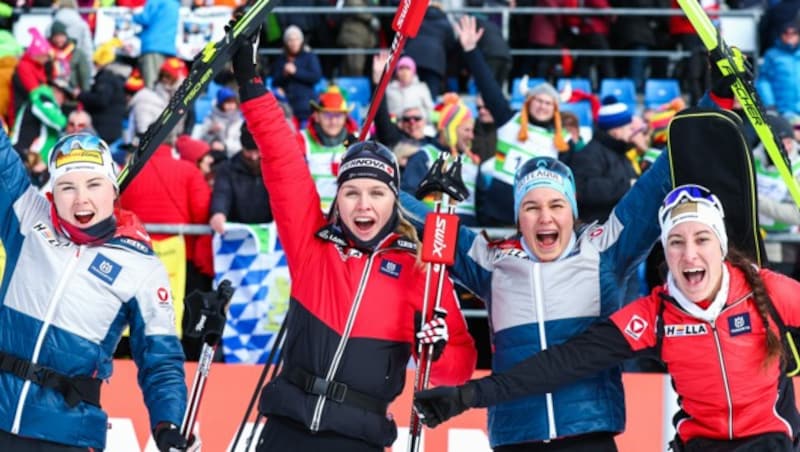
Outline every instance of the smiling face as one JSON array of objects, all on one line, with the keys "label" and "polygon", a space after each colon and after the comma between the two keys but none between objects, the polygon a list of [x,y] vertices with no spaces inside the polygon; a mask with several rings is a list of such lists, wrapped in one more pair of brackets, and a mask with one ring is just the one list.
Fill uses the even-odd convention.
[{"label": "smiling face", "polygon": [[330,137],[335,137],[341,133],[345,126],[347,117],[347,113],[342,112],[322,111],[315,111],[314,113],[316,120],[319,124],[321,129],[324,134]]},{"label": "smiling face", "polygon": [[539,122],[547,122],[553,119],[553,117],[555,110],[555,100],[551,97],[545,94],[535,94],[529,103],[528,112],[533,119]]},{"label": "smiling face", "polygon": [[358,239],[366,242],[374,238],[389,220],[393,213],[396,200],[394,194],[386,184],[377,180],[369,178],[360,178],[345,181],[339,189],[336,200],[338,212],[341,220],[344,224]]},{"label": "smiling face", "polygon": [[398,124],[400,129],[413,139],[418,140],[422,139],[424,137],[426,121],[425,122],[425,117],[421,109],[414,107],[412,108],[407,108],[398,119]]},{"label": "smiling face", "polygon": [[63,175],[56,180],[53,189],[53,202],[59,217],[70,225],[85,229],[96,224],[112,215],[116,196],[116,191],[111,181],[96,172],[88,171],[74,171]]},{"label": "smiling face", "polygon": [[713,299],[720,287],[723,257],[719,239],[710,227],[703,223],[695,221],[685,221],[672,228],[667,237],[665,248],[666,262],[678,288],[690,301],[697,302]]},{"label": "smiling face", "polygon": [[563,194],[551,188],[542,187],[531,190],[524,196],[520,206],[518,222],[524,241],[528,248],[540,261],[545,262],[553,261],[561,255],[568,244],[573,233],[574,219],[570,204]]}]

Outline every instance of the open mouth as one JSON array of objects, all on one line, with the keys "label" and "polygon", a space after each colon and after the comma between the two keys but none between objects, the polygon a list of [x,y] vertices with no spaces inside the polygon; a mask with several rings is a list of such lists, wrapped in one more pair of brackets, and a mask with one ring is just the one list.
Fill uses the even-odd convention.
[{"label": "open mouth", "polygon": [[536,239],[539,244],[545,247],[553,246],[557,242],[558,236],[558,232],[552,231],[554,232],[544,232],[536,234]]},{"label": "open mouth", "polygon": [[370,230],[375,224],[375,220],[368,218],[355,218],[354,221],[356,229],[361,232],[366,232]]},{"label": "open mouth", "polygon": [[76,220],[79,224],[86,224],[90,222],[94,216],[95,214],[92,212],[79,212],[74,214],[74,216]]},{"label": "open mouth", "polygon": [[698,284],[702,282],[706,274],[705,270],[697,268],[699,269],[689,269],[682,272],[684,277],[690,284],[694,285]]}]

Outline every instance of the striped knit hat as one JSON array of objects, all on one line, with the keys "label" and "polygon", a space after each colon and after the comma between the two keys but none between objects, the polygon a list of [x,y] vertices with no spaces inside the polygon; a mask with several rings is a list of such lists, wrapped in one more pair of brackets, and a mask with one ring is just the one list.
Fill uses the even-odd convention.
[{"label": "striped knit hat", "polygon": [[601,106],[598,113],[597,124],[598,128],[602,130],[608,130],[623,126],[632,122],[633,117],[632,113],[626,104],[618,101],[616,97],[610,95],[603,98]]},{"label": "striped knit hat", "polygon": [[442,102],[437,108],[439,115],[437,129],[446,137],[447,146],[452,149],[456,147],[457,137],[456,129],[465,121],[473,118],[471,110],[464,104],[456,93],[445,93]]}]

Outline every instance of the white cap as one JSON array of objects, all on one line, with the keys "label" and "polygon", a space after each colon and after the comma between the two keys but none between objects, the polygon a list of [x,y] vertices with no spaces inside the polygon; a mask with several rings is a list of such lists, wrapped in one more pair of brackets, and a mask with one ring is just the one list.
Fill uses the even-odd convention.
[{"label": "white cap", "polygon": [[70,172],[77,171],[84,171],[95,172],[109,179],[118,191],[117,170],[110,151],[106,143],[97,136],[85,133],[78,133],[66,135],[58,140],[50,152],[48,169],[50,174],[51,190],[59,178]]}]

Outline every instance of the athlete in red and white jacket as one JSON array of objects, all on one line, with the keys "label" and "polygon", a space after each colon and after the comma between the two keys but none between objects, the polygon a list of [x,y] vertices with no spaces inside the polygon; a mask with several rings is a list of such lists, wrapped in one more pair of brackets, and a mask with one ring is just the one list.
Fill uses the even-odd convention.
[{"label": "athlete in red and white jacket", "polygon": [[337,171],[337,193],[329,219],[320,212],[318,193],[298,145],[273,95],[264,91],[263,82],[255,77],[251,50],[248,45],[233,58],[246,122],[261,152],[262,174],[292,279],[291,300],[281,373],[264,388],[258,410],[269,418],[257,446],[257,451],[316,450],[358,452],[382,452],[397,436],[396,426],[386,406],[402,392],[409,358],[415,353],[417,340],[446,344],[432,366],[432,384],[458,384],[467,380],[474,370],[477,354],[448,278],[444,278],[442,307],[447,311],[446,319],[433,319],[417,334],[415,316],[421,314],[426,275],[417,255],[413,228],[401,215],[397,198],[400,170],[390,150],[373,141],[350,145]]},{"label": "athlete in red and white jacket", "polygon": [[791,383],[780,369],[782,348],[779,328],[770,312],[770,303],[786,326],[800,326],[800,312],[795,305],[800,283],[782,275],[762,269],[728,247],[722,206],[714,195],[698,185],[680,186],[668,194],[659,212],[663,244],[669,271],[667,283],[613,314],[609,320],[592,326],[584,333],[563,344],[533,356],[507,372],[476,380],[458,388],[437,388],[417,394],[415,405],[425,418],[423,422],[433,426],[469,407],[481,407],[535,393],[546,392],[643,352],[657,352],[666,364],[680,399],[680,411],[674,419],[677,431],[676,448],[683,451],[728,450],[747,445],[749,450],[791,451],[800,425]]}]

